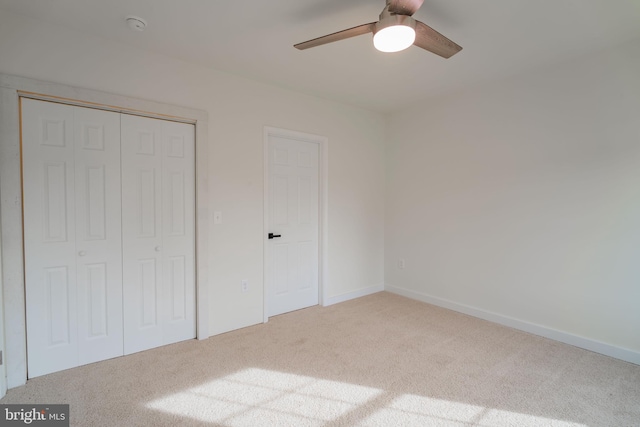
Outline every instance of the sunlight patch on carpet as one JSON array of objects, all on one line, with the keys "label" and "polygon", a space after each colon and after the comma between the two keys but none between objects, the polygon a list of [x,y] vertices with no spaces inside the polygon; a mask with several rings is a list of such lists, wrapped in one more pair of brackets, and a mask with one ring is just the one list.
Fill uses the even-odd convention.
[{"label": "sunlight patch on carpet", "polygon": [[230,427],[248,426],[252,427],[284,425],[299,426],[321,426],[344,417],[361,416],[360,421],[352,424],[362,427],[384,427],[392,425],[420,426],[429,425],[498,427],[503,426],[519,426],[586,427],[585,425],[528,414],[411,394],[395,396],[384,390],[347,383],[255,368],[250,368],[150,402],[145,407],[177,416]]},{"label": "sunlight patch on carpet", "polygon": [[480,406],[409,394],[405,394],[395,399],[389,404],[357,424],[358,427],[388,426],[392,425],[415,426],[439,425],[446,426],[467,426],[471,425],[491,427],[510,426],[527,427],[531,426],[576,427],[587,427],[582,424],[561,421],[538,416],[488,408]]},{"label": "sunlight patch on carpet", "polygon": [[146,406],[151,409],[186,417],[200,421],[216,423],[231,427],[244,426],[302,425],[306,426],[321,425],[336,419],[381,394],[382,390],[362,386],[267,370],[252,368],[149,402]]}]

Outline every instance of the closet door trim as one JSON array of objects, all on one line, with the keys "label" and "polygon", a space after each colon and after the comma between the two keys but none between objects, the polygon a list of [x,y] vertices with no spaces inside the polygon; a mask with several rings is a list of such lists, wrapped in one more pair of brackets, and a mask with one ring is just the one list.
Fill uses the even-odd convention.
[{"label": "closet door trim", "polygon": [[207,186],[208,176],[208,115],[206,111],[177,106],[92,90],[5,74],[0,74],[0,231],[2,250],[2,274],[3,302],[1,310],[5,320],[5,344],[3,354],[3,363],[0,367],[0,375],[6,375],[8,389],[25,384],[27,379],[26,344],[24,258],[22,192],[21,172],[20,111],[21,98],[29,98],[161,119],[193,124],[195,128],[195,149],[196,199],[195,203],[196,271],[196,322],[197,340],[209,338],[209,310],[207,286],[208,256],[207,240],[208,236],[209,199]]}]

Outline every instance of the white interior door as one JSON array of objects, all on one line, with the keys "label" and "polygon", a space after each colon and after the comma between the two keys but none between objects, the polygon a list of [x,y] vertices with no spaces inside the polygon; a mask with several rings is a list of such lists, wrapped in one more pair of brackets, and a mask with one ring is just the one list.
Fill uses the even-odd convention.
[{"label": "white interior door", "polygon": [[22,121],[26,302],[28,361],[28,376],[33,377],[116,356],[122,354],[122,320],[120,234],[120,134],[118,114],[34,100],[22,99]]},{"label": "white interior door", "polygon": [[318,144],[302,140],[269,135],[268,144],[268,166],[269,170],[268,185],[269,228],[267,232],[275,236],[268,241],[267,311],[269,316],[276,315],[318,304],[319,298],[318,280],[319,216],[319,182],[318,178],[319,150]]},{"label": "white interior door", "polygon": [[135,116],[122,115],[122,155],[123,255],[124,335],[124,353],[128,354],[195,337],[194,220],[194,126]]},{"label": "white interior door", "polygon": [[77,262],[78,332],[79,364],[82,365],[123,355],[121,220],[120,118],[118,113],[86,108],[74,107],[75,171],[75,192],[76,196],[75,235]]},{"label": "white interior door", "polygon": [[163,283],[167,297],[165,303],[166,318],[163,329],[164,336],[163,345],[194,338],[196,337],[195,287],[195,129],[193,125],[164,121],[163,126],[164,145],[162,167],[162,207],[163,211],[162,246]]}]

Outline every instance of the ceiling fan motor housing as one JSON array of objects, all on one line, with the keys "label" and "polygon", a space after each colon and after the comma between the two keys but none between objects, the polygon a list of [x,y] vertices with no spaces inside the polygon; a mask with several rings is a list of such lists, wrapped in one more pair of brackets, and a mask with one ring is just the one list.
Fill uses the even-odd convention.
[{"label": "ceiling fan motor housing", "polygon": [[386,9],[380,16],[380,20],[376,23],[375,22],[374,34],[385,28],[398,25],[403,25],[412,28],[414,31],[416,27],[416,22],[411,16],[394,14],[389,13]]}]

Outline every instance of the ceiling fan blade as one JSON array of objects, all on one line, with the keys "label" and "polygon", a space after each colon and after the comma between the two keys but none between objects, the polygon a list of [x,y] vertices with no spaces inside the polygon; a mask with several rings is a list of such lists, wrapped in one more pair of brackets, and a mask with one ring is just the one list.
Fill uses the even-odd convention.
[{"label": "ceiling fan blade", "polygon": [[449,58],[461,50],[462,50],[462,47],[455,43],[425,24],[419,21],[416,21],[416,37],[414,45],[422,48],[445,58]]},{"label": "ceiling fan blade", "polygon": [[326,44],[372,32],[374,29],[375,22],[373,22],[330,34],[300,43],[294,45],[295,48],[302,50]]},{"label": "ceiling fan blade", "polygon": [[420,8],[424,0],[387,0],[388,10],[392,13],[411,16]]}]

